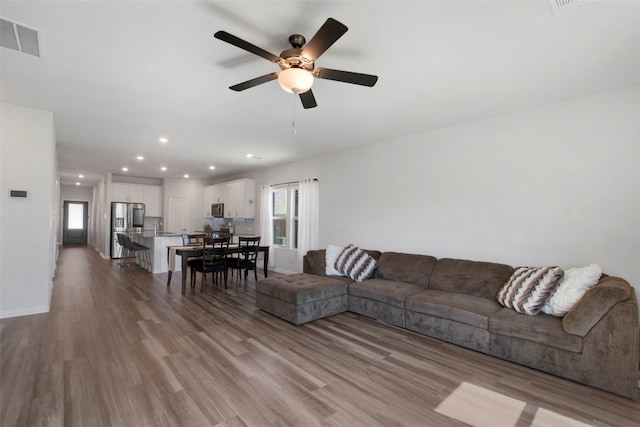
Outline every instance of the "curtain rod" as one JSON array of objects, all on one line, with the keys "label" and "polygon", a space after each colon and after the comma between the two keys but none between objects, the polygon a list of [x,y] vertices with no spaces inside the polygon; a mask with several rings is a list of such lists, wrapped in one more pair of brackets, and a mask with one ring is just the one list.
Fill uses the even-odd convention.
[{"label": "curtain rod", "polygon": [[[301,182],[299,181],[290,181],[292,182],[287,182],[275,184],[270,184],[270,187],[286,185],[294,184],[298,184]],[[317,178],[313,178],[313,181],[318,181],[318,179]]]}]

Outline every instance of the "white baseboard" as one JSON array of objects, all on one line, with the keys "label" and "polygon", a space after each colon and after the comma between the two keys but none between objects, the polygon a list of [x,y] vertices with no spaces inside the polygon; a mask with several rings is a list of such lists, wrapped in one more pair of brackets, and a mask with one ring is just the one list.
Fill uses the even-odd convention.
[{"label": "white baseboard", "polygon": [[46,313],[50,312],[50,307],[46,306],[47,307],[34,307],[23,309],[17,310],[13,310],[0,312],[0,319],[30,315]]}]

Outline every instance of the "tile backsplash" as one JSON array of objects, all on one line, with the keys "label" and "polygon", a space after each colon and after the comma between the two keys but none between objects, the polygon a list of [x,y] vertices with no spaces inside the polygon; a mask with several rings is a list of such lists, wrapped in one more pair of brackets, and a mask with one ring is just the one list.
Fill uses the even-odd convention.
[{"label": "tile backsplash", "polygon": [[144,230],[164,231],[163,230],[163,226],[162,217],[152,217],[146,216],[144,222]]}]

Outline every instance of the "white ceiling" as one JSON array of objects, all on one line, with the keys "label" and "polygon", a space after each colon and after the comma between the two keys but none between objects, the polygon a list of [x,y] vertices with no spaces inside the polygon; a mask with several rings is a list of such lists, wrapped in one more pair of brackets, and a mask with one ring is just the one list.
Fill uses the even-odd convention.
[{"label": "white ceiling", "polygon": [[[2,102],[52,111],[54,115],[62,182],[76,182],[78,173],[85,173],[87,180],[109,171],[120,175],[122,166],[128,166],[130,175],[154,178],[171,177],[216,178],[388,140],[406,135],[640,83],[640,1],[591,1],[556,18],[547,1],[343,1],[339,2],[273,1],[0,1],[0,16],[39,31],[41,58],[0,47]],[[277,65],[214,38],[216,30],[225,30],[277,55],[288,46],[288,35],[299,32],[309,40],[329,16],[349,26],[349,31],[316,62],[317,66],[379,75],[377,86],[370,88],[317,79],[313,89],[319,107],[305,111],[296,97],[283,91],[275,81],[241,92],[230,91],[228,86],[277,70]],[[248,159],[243,155],[250,152],[262,159]],[[158,143],[159,136],[170,138],[167,144]]]}]

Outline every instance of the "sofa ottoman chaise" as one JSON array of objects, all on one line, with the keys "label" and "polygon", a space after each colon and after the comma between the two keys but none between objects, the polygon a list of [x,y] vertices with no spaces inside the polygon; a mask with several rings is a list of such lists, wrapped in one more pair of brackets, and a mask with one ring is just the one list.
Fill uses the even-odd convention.
[{"label": "sofa ottoman chaise", "polygon": [[256,284],[256,306],[260,309],[297,325],[344,312],[348,309],[347,284],[342,280],[302,273],[259,280]]}]

